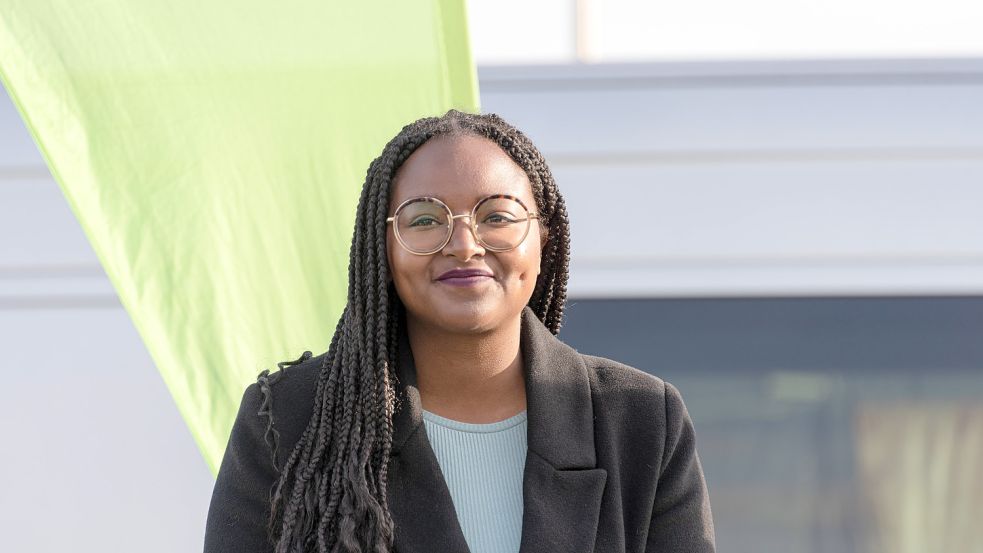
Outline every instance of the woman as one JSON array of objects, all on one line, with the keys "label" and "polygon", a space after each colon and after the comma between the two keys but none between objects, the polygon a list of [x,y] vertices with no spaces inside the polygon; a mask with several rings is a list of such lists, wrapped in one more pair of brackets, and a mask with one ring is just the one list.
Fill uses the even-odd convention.
[{"label": "woman", "polygon": [[309,352],[272,375],[265,371],[246,389],[214,489],[205,535],[205,552],[385,551],[414,552],[713,552],[712,521],[692,425],[677,389],[659,379],[615,361],[579,353],[557,339],[566,297],[570,229],[563,200],[542,155],[524,135],[497,116],[451,111],[442,117],[421,119],[403,128],[370,166],[358,205],[349,268],[348,301],[327,352],[313,358]]}]

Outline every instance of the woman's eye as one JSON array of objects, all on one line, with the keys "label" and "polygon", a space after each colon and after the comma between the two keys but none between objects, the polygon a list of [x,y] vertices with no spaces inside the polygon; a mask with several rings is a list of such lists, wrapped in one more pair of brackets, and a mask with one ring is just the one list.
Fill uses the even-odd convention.
[{"label": "woman's eye", "polygon": [[498,224],[500,225],[514,223],[517,221],[508,214],[500,213],[495,213],[489,215],[484,218],[483,223],[494,224]]},{"label": "woman's eye", "polygon": [[440,224],[438,220],[432,217],[428,216],[420,217],[413,220],[410,224],[411,227],[416,227],[438,225]]}]

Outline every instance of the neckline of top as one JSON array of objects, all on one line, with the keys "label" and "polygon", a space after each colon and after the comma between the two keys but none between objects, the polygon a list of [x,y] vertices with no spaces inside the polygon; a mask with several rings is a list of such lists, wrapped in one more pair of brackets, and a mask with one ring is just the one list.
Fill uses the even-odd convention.
[{"label": "neckline of top", "polygon": [[528,411],[524,410],[517,414],[505,419],[499,421],[488,423],[471,423],[459,421],[440,416],[425,409],[421,409],[423,420],[435,424],[458,431],[476,433],[486,433],[502,431],[513,427],[526,421]]}]

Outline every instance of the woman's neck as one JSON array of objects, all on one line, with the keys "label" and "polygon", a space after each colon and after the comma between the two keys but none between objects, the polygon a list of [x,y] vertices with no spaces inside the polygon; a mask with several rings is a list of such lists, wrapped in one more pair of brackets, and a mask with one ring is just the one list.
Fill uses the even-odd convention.
[{"label": "woman's neck", "polygon": [[420,392],[422,408],[449,419],[473,423],[489,423],[509,418],[526,408],[525,384],[520,346],[520,332],[521,318],[517,317],[513,321],[498,329],[483,334],[457,334],[426,326],[408,317],[407,331],[416,369],[417,386]]}]

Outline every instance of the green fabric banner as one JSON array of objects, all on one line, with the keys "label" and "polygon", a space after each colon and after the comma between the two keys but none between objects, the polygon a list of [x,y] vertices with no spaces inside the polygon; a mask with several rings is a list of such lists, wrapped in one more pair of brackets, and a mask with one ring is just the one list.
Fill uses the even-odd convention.
[{"label": "green fabric banner", "polygon": [[243,389],[263,370],[308,350],[324,352],[345,302],[349,248],[358,194],[370,161],[405,122],[449,109],[478,110],[476,76],[468,45],[463,0],[369,1],[283,1],[104,0],[100,1],[5,0],[0,6],[0,75],[151,355],[213,473],[217,472]]}]

